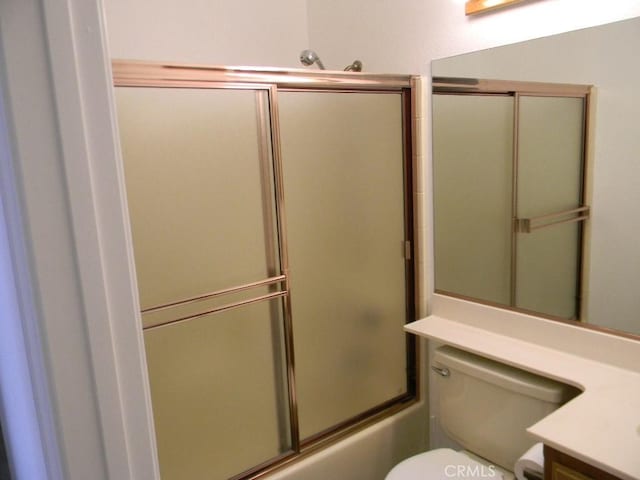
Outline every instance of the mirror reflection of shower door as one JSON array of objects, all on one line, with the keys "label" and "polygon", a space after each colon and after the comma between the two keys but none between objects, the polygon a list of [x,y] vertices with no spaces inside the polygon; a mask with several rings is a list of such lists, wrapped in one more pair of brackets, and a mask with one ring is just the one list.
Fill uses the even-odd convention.
[{"label": "mirror reflection of shower door", "polygon": [[403,155],[403,96],[398,93],[279,92],[279,106],[291,287],[296,366],[296,386],[301,439],[304,441],[408,392],[406,338],[402,330],[407,318],[406,261],[404,254],[405,226]]},{"label": "mirror reflection of shower door", "polygon": [[550,215],[538,222],[529,233],[517,233],[517,266],[515,284],[515,305],[520,308],[569,319],[578,319],[581,236],[581,223],[574,221],[581,213],[561,214],[579,209],[583,202],[583,189],[584,127],[585,103],[584,98],[531,96],[518,95],[519,113],[517,168],[517,217],[530,219]]},{"label": "mirror reflection of shower door", "polygon": [[[468,92],[470,82],[457,91],[455,78],[449,87],[442,78],[433,96],[435,291],[560,318],[579,319],[582,242],[582,221],[589,217],[589,208],[584,205],[584,179],[586,96],[585,87],[576,86],[573,96],[566,92],[571,86],[530,85],[522,87],[527,93],[518,93],[516,82],[487,81],[486,91]],[[531,93],[537,86],[543,93]]]},{"label": "mirror reflection of shower door", "polygon": [[116,94],[131,224],[161,473],[163,479],[227,478],[292,450],[283,337],[282,281],[274,197],[274,186],[268,110],[268,90],[119,87]]},{"label": "mirror reflection of shower door", "polygon": [[435,207],[434,230],[436,256],[435,261],[436,289],[505,305],[510,303],[512,199],[513,96],[444,95],[433,95],[434,203]]}]

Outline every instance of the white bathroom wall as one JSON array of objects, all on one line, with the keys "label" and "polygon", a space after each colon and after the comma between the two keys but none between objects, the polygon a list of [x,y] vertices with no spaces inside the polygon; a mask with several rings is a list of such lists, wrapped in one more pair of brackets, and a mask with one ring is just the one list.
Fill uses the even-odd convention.
[{"label": "white bathroom wall", "polygon": [[308,0],[309,26],[309,39],[328,67],[342,67],[357,58],[363,61],[365,70],[380,72],[413,73],[429,74],[431,60],[448,56],[591,26],[640,15],[640,3],[636,0],[618,0],[611,2],[596,0],[535,0],[476,16],[464,16],[464,0]]},{"label": "white bathroom wall", "polygon": [[299,65],[298,58],[300,51],[308,47],[306,2],[298,0],[272,0],[268,1],[252,0],[186,0],[178,2],[169,0],[105,0],[104,5],[107,23],[109,49],[111,58],[225,65],[291,66]]}]

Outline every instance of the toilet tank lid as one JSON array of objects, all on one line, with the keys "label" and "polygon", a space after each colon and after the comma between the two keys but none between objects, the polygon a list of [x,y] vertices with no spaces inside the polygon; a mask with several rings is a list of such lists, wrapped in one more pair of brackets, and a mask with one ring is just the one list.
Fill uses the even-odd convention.
[{"label": "toilet tank lid", "polygon": [[501,387],[511,391],[552,403],[562,404],[575,396],[580,392],[573,387],[487,358],[448,346],[444,346],[436,349],[434,353],[434,363],[444,366],[451,370],[466,374]]}]

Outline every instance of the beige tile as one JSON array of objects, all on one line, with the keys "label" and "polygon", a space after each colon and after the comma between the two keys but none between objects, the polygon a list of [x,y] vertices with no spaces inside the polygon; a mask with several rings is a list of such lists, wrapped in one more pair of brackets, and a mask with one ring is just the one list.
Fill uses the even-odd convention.
[{"label": "beige tile", "polygon": [[413,147],[414,151],[414,155],[421,156],[423,155],[426,135],[424,128],[424,119],[421,117],[417,118],[412,118],[412,129],[414,137]]},{"label": "beige tile", "polygon": [[417,156],[414,156],[413,175],[413,189],[414,193],[425,193],[425,163],[426,159],[421,155]]}]

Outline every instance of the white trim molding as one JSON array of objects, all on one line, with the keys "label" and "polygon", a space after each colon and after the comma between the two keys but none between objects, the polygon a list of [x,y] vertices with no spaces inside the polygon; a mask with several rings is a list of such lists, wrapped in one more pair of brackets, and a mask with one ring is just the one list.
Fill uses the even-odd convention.
[{"label": "white trim molding", "polygon": [[[112,96],[111,77],[100,1],[90,0],[8,0],[0,4],[0,31],[2,103],[6,117],[7,150],[0,152],[3,217],[11,266],[0,270],[5,281],[14,276],[16,306],[11,315],[20,328],[2,328],[16,344],[23,345],[24,365],[31,383],[24,388],[23,397],[34,405],[35,418],[24,418],[38,425],[42,469],[47,476],[20,474],[23,459],[9,418],[8,443],[14,473],[20,478],[74,479],[158,479],[159,475],[135,279]],[[14,390],[15,378],[0,376],[0,392]]]},{"label": "white trim molding", "polygon": [[7,449],[13,478],[35,478],[63,479],[59,460],[60,455],[55,430],[55,414],[51,407],[44,357],[41,347],[41,333],[38,325],[30,279],[24,233],[17,203],[17,192],[14,184],[10,179],[14,178],[11,161],[13,157],[10,146],[5,106],[0,97],[0,319],[0,411],[0,417],[5,437],[9,439]]}]

